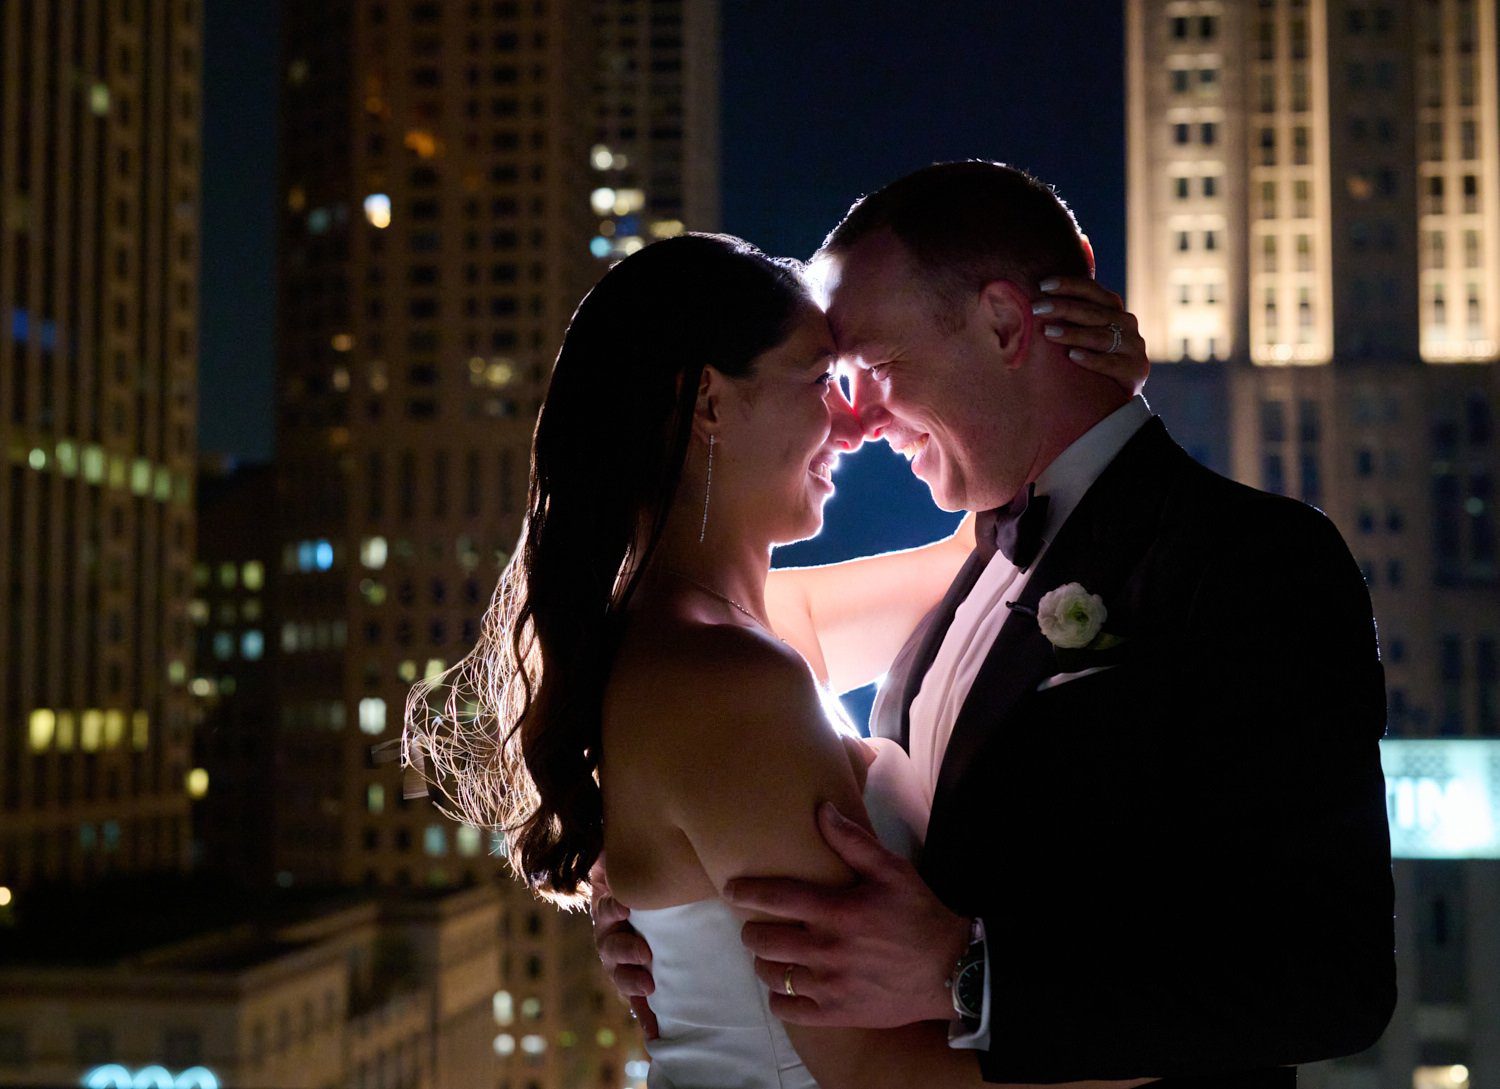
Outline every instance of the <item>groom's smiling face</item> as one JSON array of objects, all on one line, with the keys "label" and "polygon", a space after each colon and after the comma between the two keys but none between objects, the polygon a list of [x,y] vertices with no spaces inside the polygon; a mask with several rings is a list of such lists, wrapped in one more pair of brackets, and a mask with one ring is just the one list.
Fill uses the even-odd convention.
[{"label": "groom's smiling face", "polygon": [[946,510],[981,510],[1004,504],[1024,485],[1030,428],[1023,393],[997,352],[991,309],[979,291],[972,300],[951,304],[942,299],[930,279],[916,267],[903,245],[888,231],[880,231],[823,265],[828,317],[851,384],[852,401],[867,438],[881,438],[910,461],[913,472],[929,486],[936,504]]}]

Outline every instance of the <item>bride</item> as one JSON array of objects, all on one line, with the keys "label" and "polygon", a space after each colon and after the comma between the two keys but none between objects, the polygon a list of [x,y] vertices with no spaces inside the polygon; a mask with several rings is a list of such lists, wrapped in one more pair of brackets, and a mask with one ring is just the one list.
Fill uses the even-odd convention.
[{"label": "bride", "polygon": [[[651,245],[613,267],[582,301],[567,332],[536,427],[525,530],[487,613],[481,643],[454,671],[412,692],[403,743],[406,760],[426,773],[459,818],[504,831],[515,870],[541,895],[569,907],[586,901],[590,869],[607,851],[610,887],[652,949],[658,1038],[649,1042],[652,1086],[779,1087],[984,1084],[972,1055],[948,1048],[946,1025],[930,1023],[877,1032],[784,1026],[774,1018],[721,890],[734,876],[775,874],[839,885],[853,876],[818,834],[814,811],[829,800],[897,851],[914,857],[927,822],[923,794],[899,745],[861,740],[831,693],[873,680],[945,589],[972,547],[971,520],[951,538],[920,549],[804,572],[768,573],[772,547],[817,534],[839,456],[862,443],[861,427],[836,378],[831,333],[796,266],[728,236],[686,235]],[[1133,388],[1146,368],[1138,351],[1091,363]]]}]

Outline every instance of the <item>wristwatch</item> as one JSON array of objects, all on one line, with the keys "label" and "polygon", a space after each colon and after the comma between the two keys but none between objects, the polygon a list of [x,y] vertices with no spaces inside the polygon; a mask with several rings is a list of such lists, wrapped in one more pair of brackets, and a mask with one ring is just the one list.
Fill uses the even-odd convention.
[{"label": "wristwatch", "polygon": [[949,982],[954,1010],[969,1029],[977,1028],[981,1019],[986,976],[986,965],[984,931],[980,920],[976,918],[970,921],[970,942],[959,958]]}]

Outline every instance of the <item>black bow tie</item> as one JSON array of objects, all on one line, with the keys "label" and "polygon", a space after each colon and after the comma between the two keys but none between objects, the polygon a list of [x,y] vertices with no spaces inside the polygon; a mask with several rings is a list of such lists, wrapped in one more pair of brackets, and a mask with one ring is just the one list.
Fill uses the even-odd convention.
[{"label": "black bow tie", "polygon": [[998,549],[1017,567],[1024,571],[1034,562],[1043,544],[1043,532],[1049,500],[1046,495],[1036,496],[1034,482],[1016,495],[1006,506],[978,513],[976,521],[976,550],[987,563]]}]

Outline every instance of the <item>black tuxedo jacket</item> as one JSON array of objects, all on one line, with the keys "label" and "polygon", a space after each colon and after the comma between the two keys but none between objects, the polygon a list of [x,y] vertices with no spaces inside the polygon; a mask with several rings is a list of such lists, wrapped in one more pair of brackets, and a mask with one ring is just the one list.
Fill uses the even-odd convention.
[{"label": "black tuxedo jacket", "polygon": [[[1126,446],[1080,502],[1038,563],[981,669],[955,724],[939,778],[920,871],[951,909],[983,918],[988,936],[992,1047],[978,1056],[988,1081],[1023,1082],[1158,1076],[1217,1086],[1294,1085],[1291,1065],[1360,1051],[1378,1039],[1395,1005],[1393,890],[1378,740],[1384,731],[1384,687],[1369,599],[1360,574],[1334,526],[1316,509],[1231,482],[1194,463],[1154,418]],[[924,620],[897,658],[871,714],[875,733],[907,742],[909,705],[981,563],[972,556],[941,604]],[[1075,581],[1105,600],[1108,631],[1124,640],[1112,650],[1058,655],[1028,612],[1048,590]],[[1110,667],[1039,691],[1044,680],[1096,665]]]}]

